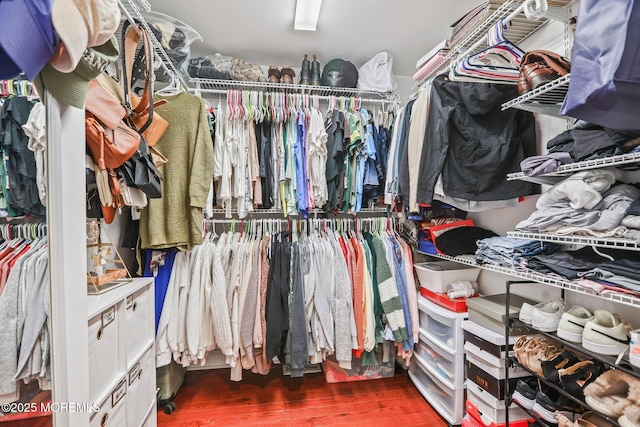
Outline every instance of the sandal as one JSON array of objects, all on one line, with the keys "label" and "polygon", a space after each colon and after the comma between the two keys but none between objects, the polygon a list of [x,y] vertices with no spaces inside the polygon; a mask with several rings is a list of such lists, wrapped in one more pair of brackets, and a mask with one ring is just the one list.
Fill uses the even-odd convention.
[{"label": "sandal", "polygon": [[570,351],[567,350],[560,353],[555,354],[547,360],[541,362],[541,366],[544,377],[555,384],[560,385],[560,380],[558,372],[561,369],[570,367],[578,362],[578,358]]},{"label": "sandal", "polygon": [[586,360],[574,364],[564,369],[559,369],[557,372],[560,382],[565,390],[572,395],[584,401],[584,388],[592,382],[602,373],[603,367],[602,365],[591,360]]}]

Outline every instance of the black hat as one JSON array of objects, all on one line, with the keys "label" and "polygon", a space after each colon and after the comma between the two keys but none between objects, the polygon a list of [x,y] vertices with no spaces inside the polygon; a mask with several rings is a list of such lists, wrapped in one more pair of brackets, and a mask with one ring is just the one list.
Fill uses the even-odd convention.
[{"label": "black hat", "polygon": [[435,243],[436,247],[443,253],[450,256],[455,256],[465,254],[476,254],[477,246],[476,242],[481,239],[498,236],[492,231],[478,227],[458,227],[445,232],[437,237]]},{"label": "black hat", "polygon": [[320,82],[322,86],[350,88],[357,88],[358,72],[355,66],[351,62],[341,59],[333,59],[326,64],[323,70]]}]

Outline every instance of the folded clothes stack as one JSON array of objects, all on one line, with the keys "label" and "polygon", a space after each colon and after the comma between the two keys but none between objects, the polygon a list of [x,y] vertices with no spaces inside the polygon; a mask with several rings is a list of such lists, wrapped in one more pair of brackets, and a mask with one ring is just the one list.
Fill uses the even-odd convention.
[{"label": "folded clothes stack", "polygon": [[555,252],[560,247],[556,244],[538,241],[506,237],[491,237],[477,241],[476,262],[480,264],[490,264],[515,268],[522,267],[526,267],[529,259],[539,254]]},{"label": "folded clothes stack", "polygon": [[557,235],[569,235],[624,238],[640,241],[640,218],[630,206],[636,206],[640,197],[640,189],[634,185],[624,184],[615,184],[621,177],[621,172],[613,167],[579,172],[556,184],[542,194],[536,204],[537,210],[526,219],[516,225],[517,230],[536,233],[553,233]]}]

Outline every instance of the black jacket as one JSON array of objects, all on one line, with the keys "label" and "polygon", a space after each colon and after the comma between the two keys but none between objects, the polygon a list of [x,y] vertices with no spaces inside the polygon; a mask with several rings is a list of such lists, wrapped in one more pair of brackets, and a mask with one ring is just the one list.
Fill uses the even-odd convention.
[{"label": "black jacket", "polygon": [[535,193],[535,185],[522,181],[506,181],[506,174],[520,170],[520,162],[526,157],[536,155],[535,119],[531,113],[515,109],[501,110],[501,104],[517,96],[516,86],[480,83],[455,82],[442,75],[435,78],[432,87],[428,120],[419,171],[418,202],[428,204],[432,202],[434,187],[438,177],[442,172],[445,195],[476,201],[504,200]]}]

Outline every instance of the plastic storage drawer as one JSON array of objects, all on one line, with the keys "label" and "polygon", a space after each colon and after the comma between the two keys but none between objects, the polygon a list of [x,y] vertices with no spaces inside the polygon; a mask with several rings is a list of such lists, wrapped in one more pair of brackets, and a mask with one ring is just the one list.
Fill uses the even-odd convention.
[{"label": "plastic storage drawer", "polygon": [[413,264],[419,280],[420,286],[437,293],[446,293],[448,284],[460,280],[475,281],[479,275],[480,269],[476,267],[470,266],[452,261],[438,261],[434,262],[428,262]]},{"label": "plastic storage drawer", "polygon": [[123,379],[107,397],[101,402],[99,410],[93,414],[90,420],[90,427],[120,427],[127,426],[126,415],[126,401],[125,396],[127,392],[127,386],[126,379]]},{"label": "plastic storage drawer", "polygon": [[418,296],[419,312],[419,319],[420,327],[424,334],[428,338],[436,345],[453,354],[463,351],[463,333],[461,327],[461,322],[467,317],[467,313],[456,313],[445,309],[429,301],[421,295]]},{"label": "plastic storage drawer", "polygon": [[464,402],[465,390],[461,389],[453,390],[448,388],[436,378],[428,374],[425,366],[425,362],[421,360],[419,356],[414,355],[414,359],[409,369],[409,375],[412,381],[420,393],[443,418],[452,425],[456,425],[460,424],[464,415]]},{"label": "plastic storage drawer", "polygon": [[151,403],[155,402],[155,358],[150,348],[142,357],[130,370],[127,376],[128,387],[127,426],[137,426],[142,424],[148,412],[148,409]]},{"label": "plastic storage drawer", "polygon": [[415,352],[425,363],[426,368],[446,385],[451,389],[459,389],[464,387],[466,377],[465,372],[464,353],[460,352],[453,354],[447,352],[432,343],[432,342],[421,329],[419,343],[416,345]]},{"label": "plastic storage drawer", "polygon": [[113,388],[116,379],[121,379],[126,371],[126,364],[124,360],[124,342],[120,339],[119,330],[121,321],[118,303],[89,320],[88,326],[89,364],[90,371],[89,382],[89,401],[96,402]]},{"label": "plastic storage drawer", "polygon": [[151,286],[147,285],[125,298],[125,319],[128,326],[125,331],[126,339],[127,367],[131,369],[133,363],[139,359],[141,355],[150,345],[155,335],[155,326],[153,322],[155,318],[153,310],[155,310],[152,299]]},{"label": "plastic storage drawer", "polygon": [[[464,332],[464,338],[466,342],[470,342],[485,352],[497,359],[504,359],[506,349],[504,331],[500,333],[497,333],[482,326],[470,320],[466,320],[462,322],[462,328]],[[513,345],[521,335],[510,336],[509,345],[509,356],[513,356]]]}]

